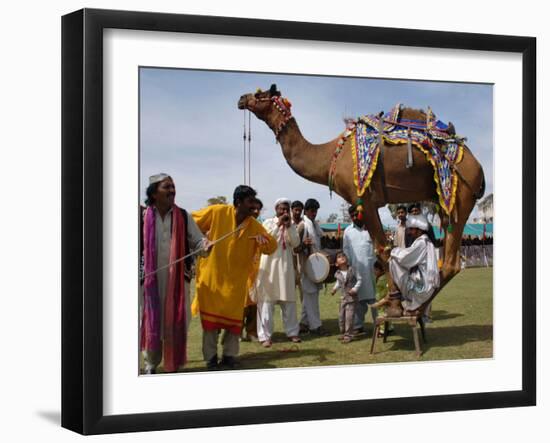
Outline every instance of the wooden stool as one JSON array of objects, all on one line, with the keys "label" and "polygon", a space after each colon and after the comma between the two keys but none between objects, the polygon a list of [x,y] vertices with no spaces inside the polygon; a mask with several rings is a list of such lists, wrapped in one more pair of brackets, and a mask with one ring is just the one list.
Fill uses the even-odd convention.
[{"label": "wooden stool", "polygon": [[371,346],[370,354],[374,353],[375,342],[382,324],[384,324],[384,329],[383,342],[387,342],[388,330],[388,322],[397,323],[404,323],[409,324],[412,328],[414,341],[417,357],[421,357],[422,353],[419,341],[418,332],[418,326],[420,326],[421,333],[423,342],[426,343],[424,319],[423,321],[422,315],[413,316],[390,317],[384,316],[379,316],[376,320]]}]

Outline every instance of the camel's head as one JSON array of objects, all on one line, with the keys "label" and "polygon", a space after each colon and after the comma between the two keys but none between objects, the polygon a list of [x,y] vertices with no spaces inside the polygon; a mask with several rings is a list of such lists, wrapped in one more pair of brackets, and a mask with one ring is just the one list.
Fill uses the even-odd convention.
[{"label": "camel's head", "polygon": [[262,91],[260,88],[254,93],[245,94],[239,99],[238,106],[239,109],[247,109],[255,114],[259,118],[266,121],[271,112],[273,112],[273,98],[281,98],[281,93],[277,89],[277,87],[274,83],[269,90]]},{"label": "camel's head", "polygon": [[270,112],[272,107],[272,97],[280,97],[281,93],[277,89],[276,85],[274,83],[269,90],[262,91],[260,88],[254,93],[245,94],[239,99],[238,106],[239,109],[247,109],[256,114],[260,118],[264,117],[263,121]]},{"label": "camel's head", "polygon": [[238,108],[244,110],[246,109],[255,114],[260,119],[266,122],[274,131],[277,136],[292,116],[290,111],[291,105],[287,99],[282,97],[274,83],[269,90],[263,91],[259,88],[255,93],[245,94],[239,99]]}]

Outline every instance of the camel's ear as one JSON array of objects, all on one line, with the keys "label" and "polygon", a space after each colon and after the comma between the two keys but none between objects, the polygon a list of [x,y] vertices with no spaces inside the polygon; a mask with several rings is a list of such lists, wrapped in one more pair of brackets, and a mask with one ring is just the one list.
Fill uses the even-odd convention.
[{"label": "camel's ear", "polygon": [[280,96],[281,94],[278,90],[277,92],[277,88],[276,84],[272,84],[270,88],[270,95],[273,96]]}]

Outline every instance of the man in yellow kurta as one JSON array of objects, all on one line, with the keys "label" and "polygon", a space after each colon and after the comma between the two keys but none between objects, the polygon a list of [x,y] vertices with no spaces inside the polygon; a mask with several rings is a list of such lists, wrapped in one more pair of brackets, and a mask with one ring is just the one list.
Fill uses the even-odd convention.
[{"label": "man in yellow kurta", "polygon": [[[209,257],[200,260],[197,267],[196,286],[196,297],[193,310],[199,312],[203,329],[203,355],[208,369],[233,368],[239,351],[239,339],[242,326],[243,314],[247,292],[247,281],[253,267],[253,259],[258,250],[264,254],[272,254],[277,248],[277,242],[252,215],[256,193],[252,188],[242,185],[235,189],[233,197],[233,205],[212,205],[193,213],[193,218],[202,232],[207,233],[210,239],[214,241],[229,233],[238,229],[234,234],[215,244]],[[217,350],[218,333],[221,329],[225,329],[222,360],[218,363]]]}]

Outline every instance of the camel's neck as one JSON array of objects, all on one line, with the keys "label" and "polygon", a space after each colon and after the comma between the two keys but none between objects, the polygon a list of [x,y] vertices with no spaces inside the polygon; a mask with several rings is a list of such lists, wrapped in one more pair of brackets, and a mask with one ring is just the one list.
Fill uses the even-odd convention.
[{"label": "camel's neck", "polygon": [[279,142],[282,148],[283,154],[291,168],[298,174],[308,180],[321,184],[328,185],[328,177],[331,160],[333,154],[336,146],[336,140],[324,144],[316,145],[309,143],[303,136],[294,118],[292,118],[281,132],[279,136]]}]

